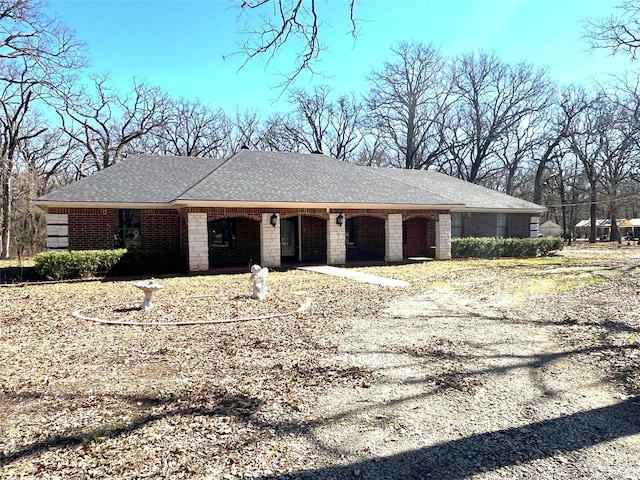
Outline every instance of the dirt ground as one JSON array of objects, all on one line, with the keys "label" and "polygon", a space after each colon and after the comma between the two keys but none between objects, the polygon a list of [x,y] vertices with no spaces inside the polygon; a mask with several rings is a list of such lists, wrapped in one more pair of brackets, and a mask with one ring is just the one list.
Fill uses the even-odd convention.
[{"label": "dirt ground", "polygon": [[[602,250],[573,247],[552,258],[536,262],[507,260],[444,262],[370,268],[363,271],[410,282],[410,287],[385,287],[300,271],[274,272],[269,276],[270,293],[265,303],[249,300],[248,274],[157,279],[165,285],[151,312],[138,311],[139,293],[129,280],[30,285],[0,289],[0,478],[193,478],[200,479],[279,478],[458,479],[640,479],[640,311],[640,245]],[[143,326],[105,325],[71,315],[80,308],[90,318],[149,323]],[[187,319],[199,324],[187,326],[151,325]],[[239,319],[249,320],[227,323],[205,323]]]}]

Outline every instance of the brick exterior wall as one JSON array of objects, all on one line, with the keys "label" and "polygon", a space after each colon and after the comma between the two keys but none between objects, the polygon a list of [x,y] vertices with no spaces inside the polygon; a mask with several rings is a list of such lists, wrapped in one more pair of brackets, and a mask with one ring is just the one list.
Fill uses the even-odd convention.
[{"label": "brick exterior wall", "polygon": [[530,223],[532,218],[531,214],[507,214],[507,236],[510,238],[530,238]]},{"label": "brick exterior wall", "polygon": [[[218,265],[236,265],[258,263],[264,266],[281,266],[279,217],[276,229],[270,225],[269,220],[274,211],[258,208],[218,208],[190,207],[181,210],[169,209],[140,209],[141,247],[145,249],[176,249],[188,262],[190,270],[205,270]],[[300,215],[302,262],[340,264],[350,261],[384,260],[389,247],[386,242],[401,239],[402,226],[397,218],[407,220],[408,243],[392,253],[397,256],[431,256],[436,239],[435,220],[444,211],[424,210],[381,210],[358,209],[347,211],[328,211],[324,209],[277,209],[277,215]],[[118,209],[84,208],[51,208],[48,212],[54,219],[67,215],[67,242],[70,250],[102,249],[114,248]],[[234,250],[221,248],[213,249],[209,243],[208,222],[217,218],[233,218],[237,220],[237,246]],[[335,223],[339,213],[355,219],[355,245],[345,246],[345,225],[340,227]],[[530,215],[523,215],[515,221],[511,219],[508,228],[519,231],[530,228]],[[491,235],[495,235],[495,215],[487,215],[481,225],[491,224]],[[60,237],[62,230],[52,223],[50,237]],[[389,230],[390,238],[386,233],[385,223],[390,217],[395,219]]]},{"label": "brick exterior wall", "polygon": [[115,214],[113,209],[99,209],[69,208],[68,214],[69,250],[85,250],[108,249],[113,248],[114,244],[115,226]]},{"label": "brick exterior wall", "polygon": [[213,236],[211,231],[214,218],[208,218],[209,258],[209,264],[211,269],[217,266],[248,266],[260,263],[260,223],[255,220],[240,217],[235,219],[236,223],[236,238],[233,246],[216,246],[212,244],[211,240]]},{"label": "brick exterior wall", "polygon": [[[469,214],[463,214],[463,237],[495,237],[497,233],[497,217],[496,213],[473,213]],[[506,238],[529,238],[531,235],[531,214],[526,214],[506,214]]]},{"label": "brick exterior wall", "polygon": [[327,219],[323,218],[308,216],[300,216],[301,226],[301,254],[302,262],[317,263],[325,263],[327,260]]},{"label": "brick exterior wall", "polygon": [[178,251],[181,245],[180,230],[181,215],[179,211],[168,209],[155,209],[151,210],[141,210],[141,226],[142,248],[147,249],[172,250]]},{"label": "brick exterior wall", "polygon": [[404,252],[403,254],[405,258],[412,257],[435,257],[435,222],[432,218],[417,217],[406,219],[404,227],[406,234],[404,241]]},{"label": "brick exterior wall", "polygon": [[347,245],[346,250],[346,257],[347,261],[384,260],[385,254],[385,223],[384,218],[379,218],[367,216],[359,216],[355,217],[355,245]]}]

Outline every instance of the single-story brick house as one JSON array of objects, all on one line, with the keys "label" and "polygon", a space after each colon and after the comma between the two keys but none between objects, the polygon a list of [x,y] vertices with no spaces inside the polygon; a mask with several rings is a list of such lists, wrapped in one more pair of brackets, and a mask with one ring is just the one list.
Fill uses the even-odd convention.
[{"label": "single-story brick house", "polygon": [[242,150],[228,159],[157,156],[132,156],[110,167],[34,200],[47,216],[48,249],[67,250],[104,249],[121,247],[171,250],[182,256],[189,271],[201,271],[223,266],[258,264],[275,267],[291,263],[324,263],[336,265],[359,261],[398,262],[411,257],[451,258],[451,237],[473,236],[538,237],[539,215],[544,207],[436,172],[355,166],[323,155]]}]

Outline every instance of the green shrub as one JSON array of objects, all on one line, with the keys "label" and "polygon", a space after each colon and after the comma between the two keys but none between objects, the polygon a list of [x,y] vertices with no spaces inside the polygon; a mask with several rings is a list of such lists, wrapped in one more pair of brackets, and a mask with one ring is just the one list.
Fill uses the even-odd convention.
[{"label": "green shrub", "polygon": [[63,252],[44,252],[36,255],[34,260],[36,272],[41,279],[56,280],[88,277],[103,273],[107,275],[143,275],[165,273],[174,273],[181,270],[182,264],[180,255],[176,252],[172,252],[152,250],[136,250],[117,249],[113,250],[94,250]]},{"label": "green shrub", "polygon": [[452,258],[494,258],[503,257],[530,258],[538,256],[546,256],[554,251],[561,250],[564,244],[561,238],[556,237],[529,239],[531,238],[520,239],[516,238],[470,237],[465,238],[458,238],[452,239]]}]

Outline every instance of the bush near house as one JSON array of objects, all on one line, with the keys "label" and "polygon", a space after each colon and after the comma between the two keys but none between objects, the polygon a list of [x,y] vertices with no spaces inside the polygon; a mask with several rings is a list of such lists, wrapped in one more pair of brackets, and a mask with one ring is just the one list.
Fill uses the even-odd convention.
[{"label": "bush near house", "polygon": [[159,250],[138,250],[117,249],[113,250],[93,250],[62,252],[45,252],[37,254],[34,259],[35,270],[39,277],[48,280],[59,280],[94,276],[100,273],[110,276],[145,275],[167,273],[175,273],[182,270],[182,263],[180,255],[174,252]]},{"label": "bush near house", "polygon": [[502,238],[473,237],[452,239],[452,258],[492,258],[505,257],[528,258],[540,256],[546,256],[555,251],[562,250],[564,244],[561,238],[557,237],[550,237],[531,239]]}]

